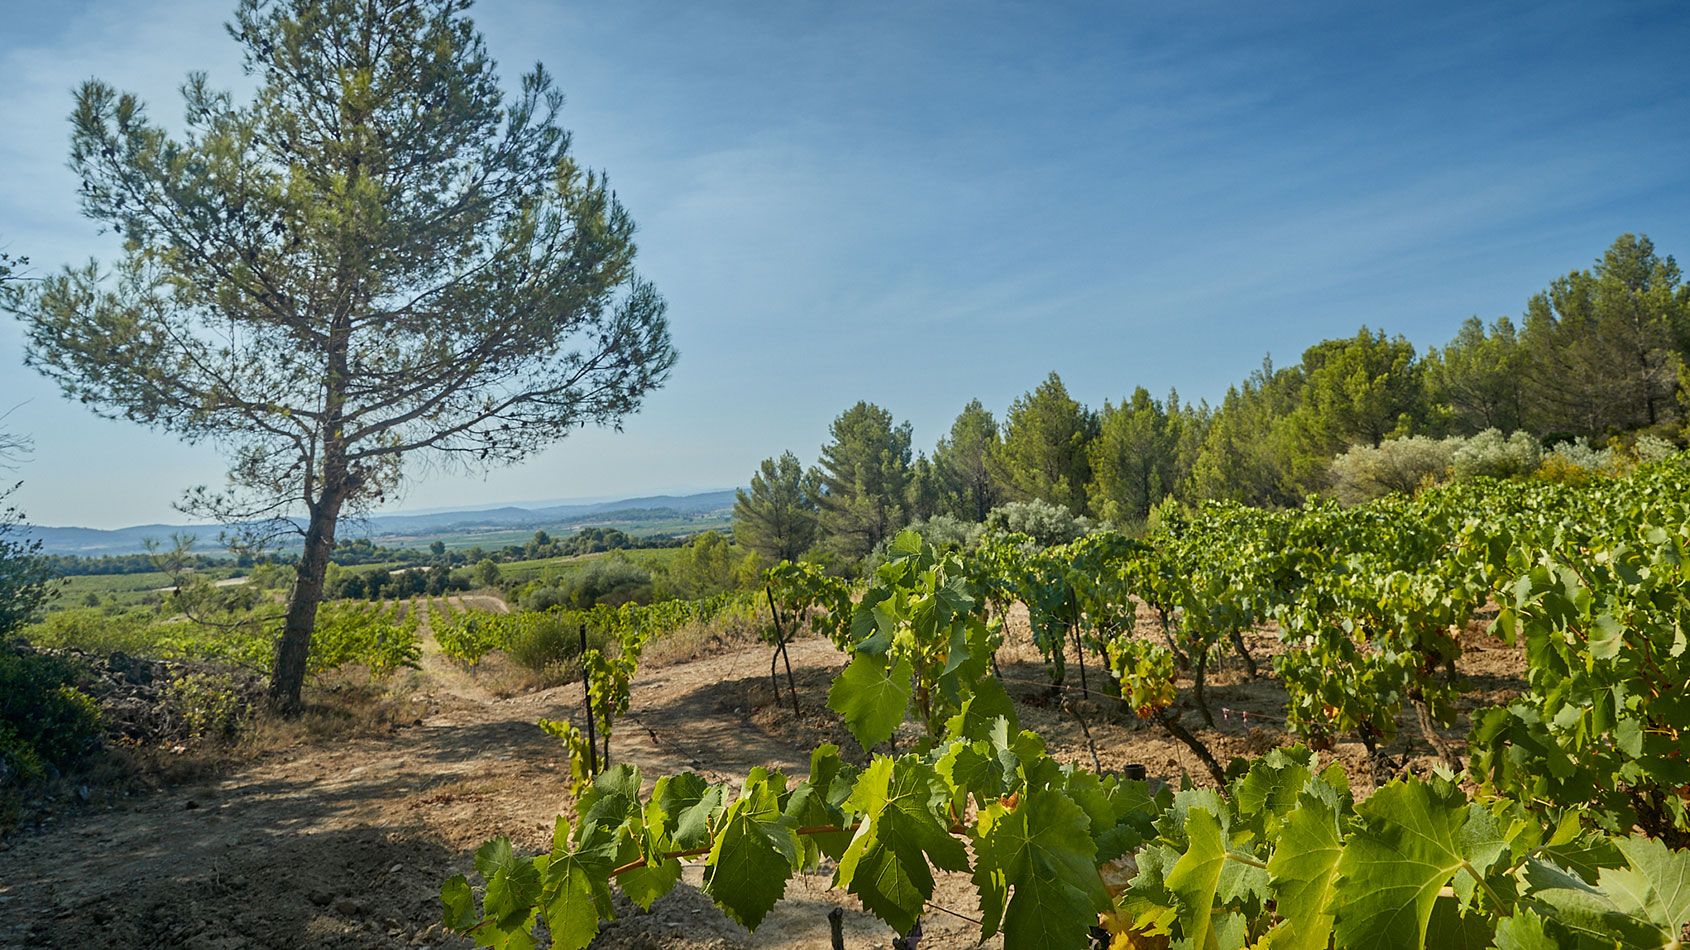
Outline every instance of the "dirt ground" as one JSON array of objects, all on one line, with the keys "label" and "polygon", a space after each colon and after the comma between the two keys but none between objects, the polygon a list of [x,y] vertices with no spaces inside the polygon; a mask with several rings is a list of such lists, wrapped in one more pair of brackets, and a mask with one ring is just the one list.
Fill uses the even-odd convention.
[{"label": "dirt ground", "polygon": [[[0,947],[181,947],[205,950],[269,947],[468,947],[438,926],[438,887],[446,877],[470,868],[470,854],[483,840],[503,833],[531,852],[547,848],[554,815],[567,808],[567,765],[556,742],[535,727],[536,719],[578,716],[582,692],[576,684],[502,699],[440,655],[431,638],[414,688],[411,725],[384,736],[315,743],[264,756],[218,778],[103,808],[88,807],[0,844]],[[647,778],[691,768],[714,780],[735,779],[759,764],[802,775],[817,741],[856,747],[825,703],[826,689],[845,658],[823,639],[803,639],[791,647],[803,714],[771,701],[768,647],[734,646],[700,659],[642,669],[633,689],[631,713],[614,732],[613,758],[638,765]],[[890,948],[893,933],[828,884],[830,869],[798,876],[755,936],[728,921],[698,889],[702,868],[694,865],[674,892],[643,913],[624,901],[594,946],[628,948],[826,947],[828,910],[844,906],[847,947]],[[1230,655],[1215,673],[1209,693],[1217,728],[1207,730],[1192,710],[1182,720],[1224,761],[1289,743],[1279,720],[1284,694],[1268,674],[1252,680]],[[1156,781],[1208,780],[1192,753],[1157,729],[1078,695],[1098,759],[1106,770],[1141,763]],[[1002,674],[1020,703],[1024,725],[1044,735],[1054,756],[1091,767],[1093,753],[1073,715],[1046,689],[1036,650],[1017,632],[999,655]],[[1461,667],[1467,708],[1498,700],[1520,688],[1521,655],[1473,629]],[[924,924],[924,948],[977,946],[973,891],[964,875],[943,875]],[[1359,745],[1341,744],[1330,754],[1347,767],[1359,792],[1373,786],[1373,774]],[[1423,765],[1429,750],[1407,715],[1395,751]],[[1265,671],[1279,643],[1263,632],[1248,639]]]}]

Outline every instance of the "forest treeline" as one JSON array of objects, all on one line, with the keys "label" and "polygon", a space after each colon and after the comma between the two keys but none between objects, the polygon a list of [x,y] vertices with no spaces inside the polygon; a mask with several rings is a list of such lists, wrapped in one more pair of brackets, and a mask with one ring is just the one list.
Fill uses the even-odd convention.
[{"label": "forest treeline", "polygon": [[874,402],[861,401],[834,418],[816,464],[806,467],[792,451],[763,461],[734,507],[735,540],[773,561],[819,551],[850,559],[866,556],[905,525],[940,518],[977,525],[1006,503],[1034,504],[1131,528],[1164,501],[1227,500],[1262,506],[1295,505],[1312,495],[1355,493],[1358,483],[1391,478],[1376,471],[1382,459],[1418,478],[1481,446],[1536,462],[1543,447],[1567,446],[1558,459],[1585,459],[1609,447],[1682,441],[1690,398],[1690,293],[1673,258],[1659,254],[1647,236],[1624,234],[1589,268],[1571,271],[1531,297],[1518,318],[1468,319],[1448,345],[1419,353],[1407,339],[1363,326],[1354,336],[1317,342],[1292,366],[1264,362],[1215,404],[1184,402],[1175,391],[1160,399],[1141,387],[1096,409],[1074,400],[1056,372],[1011,403],[1001,420],[977,399],[968,403],[930,453],[913,449],[911,426]]}]

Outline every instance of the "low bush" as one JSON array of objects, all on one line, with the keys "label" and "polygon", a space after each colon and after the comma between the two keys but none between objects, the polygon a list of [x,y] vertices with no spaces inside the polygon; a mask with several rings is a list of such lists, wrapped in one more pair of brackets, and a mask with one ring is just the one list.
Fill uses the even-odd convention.
[{"label": "low bush", "polygon": [[1025,534],[1044,546],[1063,544],[1074,540],[1090,531],[1093,525],[1088,518],[1074,515],[1069,509],[1062,505],[1035,499],[1030,501],[1005,503],[989,512],[984,523],[986,530]]},{"label": "low bush", "polygon": [[1423,484],[1439,479],[1450,469],[1454,446],[1451,440],[1437,440],[1422,435],[1384,441],[1376,446],[1356,445],[1334,459],[1329,470],[1333,493],[1340,501],[1353,504],[1371,500],[1393,492],[1411,493]]},{"label": "low bush", "polygon": [[[551,611],[524,617],[524,622],[513,632],[504,650],[511,661],[529,671],[544,674],[550,680],[557,682],[571,681],[578,676],[581,650],[580,630],[583,622],[581,614],[559,611]],[[612,640],[610,632],[602,626],[587,624],[587,649],[607,650]]]},{"label": "low bush", "polygon": [[1638,437],[1633,446],[1633,452],[1639,462],[1644,463],[1649,463],[1661,461],[1676,455],[1680,450],[1678,446],[1669,440],[1653,435],[1645,434]]},{"label": "low bush", "polygon": [[1451,456],[1452,469],[1457,478],[1485,477],[1511,478],[1529,475],[1538,468],[1542,460],[1542,447],[1528,432],[1516,431],[1505,438],[1499,429],[1491,428],[1464,439],[1450,440],[1456,443]]},{"label": "low bush", "polygon": [[229,740],[236,736],[252,711],[250,697],[240,688],[241,684],[228,676],[210,672],[190,672],[168,682],[166,687],[167,701],[183,722],[190,737]]},{"label": "low bush", "polygon": [[613,554],[592,561],[552,585],[532,589],[521,597],[521,606],[527,610],[542,611],[557,607],[582,609],[600,605],[615,607],[625,603],[647,603],[653,598],[653,579],[651,571],[623,557]]},{"label": "low bush", "polygon": [[0,645],[0,779],[10,775],[39,776],[48,766],[61,767],[87,753],[98,744],[101,729],[99,710],[93,699],[77,687],[84,673],[74,661],[34,651],[16,643]]}]

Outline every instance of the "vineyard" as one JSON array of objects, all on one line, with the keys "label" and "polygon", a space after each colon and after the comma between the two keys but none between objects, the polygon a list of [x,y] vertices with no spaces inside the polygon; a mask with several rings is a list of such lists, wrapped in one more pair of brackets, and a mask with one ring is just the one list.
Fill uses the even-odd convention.
[{"label": "vineyard", "polygon": [[[932,548],[911,532],[899,537],[861,590],[806,564],[784,564],[769,572],[772,691],[784,685],[798,714],[786,643],[803,629],[828,636],[849,658],[826,697],[856,745],[820,744],[804,778],[758,767],[737,782],[712,782],[691,771],[651,778],[609,759],[609,732],[628,706],[643,646],[654,633],[727,604],[601,610],[597,615],[458,615],[438,632],[443,651],[468,665],[508,641],[516,624],[553,623],[604,633],[582,656],[590,713],[544,725],[565,742],[578,788],[571,815],[558,816],[551,851],[530,857],[497,838],[475,852],[479,886],[455,876],[441,890],[447,925],[488,946],[587,946],[613,912],[613,889],[646,908],[680,881],[683,862],[703,862],[702,890],[732,919],[755,930],[801,871],[832,867],[832,883],[914,945],[939,872],[969,876],[981,939],[1001,932],[1005,947],[1324,946],[1677,947],[1690,920],[1690,649],[1690,463],[1682,457],[1581,486],[1477,480],[1348,508],[1318,502],[1286,512],[1218,505],[1165,515],[1140,539],[1101,531],[1053,548],[998,534],[968,552]],[[1042,736],[1024,728],[997,661],[1010,613],[1018,606],[1045,661],[1048,693],[1086,729],[1080,706],[1151,725],[1190,749],[1203,772],[1171,785],[1108,772],[1052,757]],[[1224,658],[1282,686],[1284,727],[1298,745],[1223,763],[1183,719],[1215,720],[1206,679]],[[1462,702],[1462,630],[1474,621],[1526,654],[1525,689],[1474,713],[1464,748],[1445,734]],[[1379,787],[1363,797],[1327,755],[1337,742],[1360,742]],[[1398,750],[1410,735],[1428,745],[1436,767],[1416,769]],[[1279,642],[1271,657],[1250,646],[1265,631]],[[913,720],[919,737],[898,747],[899,727]]]},{"label": "vineyard", "polygon": [[[271,658],[280,621],[276,609],[246,605],[236,607],[196,604],[185,598],[163,608],[131,608],[115,614],[95,608],[74,608],[55,612],[27,630],[31,641],[44,646],[69,646],[107,651],[122,651],[168,659],[209,661],[252,672],[263,671]],[[416,666],[422,651],[419,629],[426,608],[414,603],[331,601],[319,610],[310,670],[315,675],[346,666],[359,665],[377,680]]]}]

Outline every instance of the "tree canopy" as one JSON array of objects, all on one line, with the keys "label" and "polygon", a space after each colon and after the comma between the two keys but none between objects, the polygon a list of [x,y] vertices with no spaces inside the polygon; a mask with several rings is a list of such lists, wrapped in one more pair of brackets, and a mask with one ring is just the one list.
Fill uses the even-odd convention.
[{"label": "tree canopy", "polygon": [[1090,448],[1090,463],[1093,479],[1089,486],[1091,509],[1101,518],[1119,523],[1142,523],[1153,507],[1176,490],[1188,461],[1182,458],[1183,430],[1188,423],[1176,397],[1165,403],[1156,400],[1141,386],[1118,406],[1106,402],[1099,415],[1098,434]]},{"label": "tree canopy", "polygon": [[1469,317],[1447,347],[1429,349],[1424,359],[1430,396],[1432,403],[1446,407],[1451,428],[1461,434],[1474,434],[1487,429],[1511,431],[1521,428],[1526,418],[1527,390],[1525,354],[1513,321],[1506,316],[1497,318],[1488,328],[1476,317]]},{"label": "tree canopy", "polygon": [[1012,402],[1005,419],[1001,442],[993,456],[998,477],[1016,500],[1040,500],[1062,505],[1077,514],[1087,511],[1086,486],[1091,478],[1088,446],[1096,431],[1096,415],[1071,397],[1057,372],[1052,372],[1041,385]]},{"label": "tree canopy", "polygon": [[1532,297],[1526,308],[1523,337],[1531,399],[1531,422],[1541,433],[1581,435],[1595,439],[1682,418],[1674,397],[1679,370],[1690,350],[1690,285],[1683,284],[1675,260],[1658,256],[1648,238],[1626,234],[1617,239],[1592,269],[1572,271]]},{"label": "tree canopy", "polygon": [[947,434],[938,441],[932,458],[938,484],[939,506],[943,513],[977,522],[983,521],[988,513],[1001,501],[1001,490],[992,472],[991,460],[1000,443],[997,421],[979,399],[972,399],[959,414]]}]

